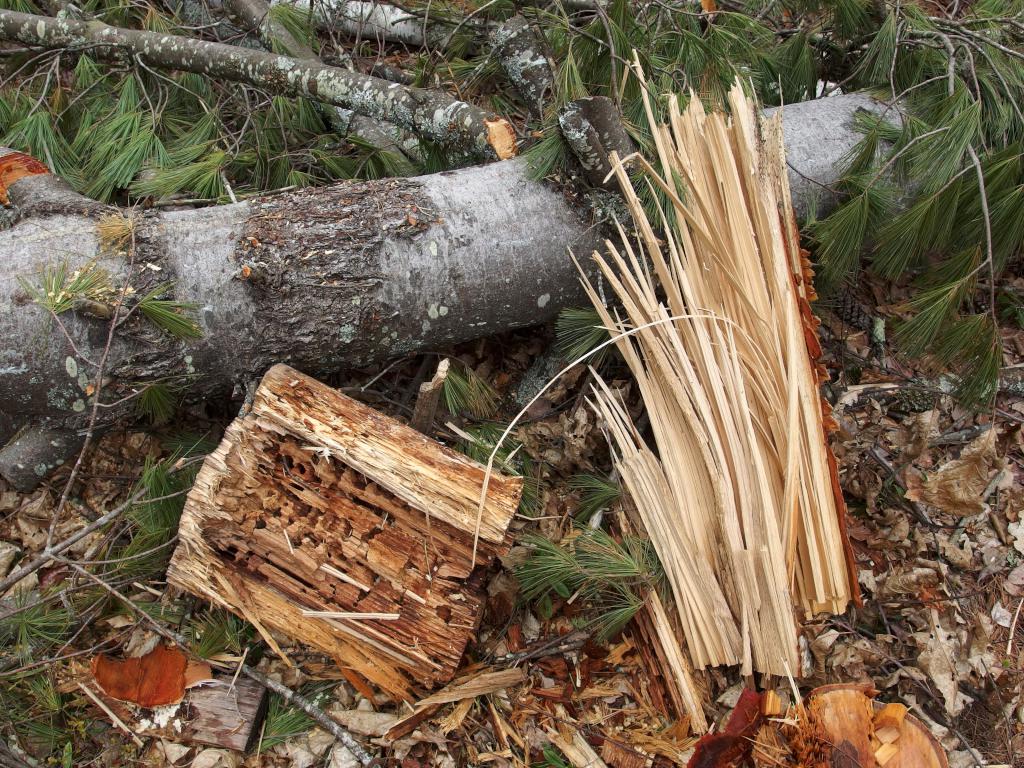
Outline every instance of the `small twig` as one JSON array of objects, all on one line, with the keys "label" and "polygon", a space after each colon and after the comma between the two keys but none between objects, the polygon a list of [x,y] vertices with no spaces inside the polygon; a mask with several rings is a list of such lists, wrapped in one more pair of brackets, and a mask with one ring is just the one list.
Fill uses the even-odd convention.
[{"label": "small twig", "polygon": [[[146,495],[146,488],[140,488],[123,503],[62,541],[46,548],[36,557],[27,564],[19,568],[0,581],[0,595],[22,579],[41,568],[72,546],[90,534],[112,522],[138,501]],[[153,502],[174,498],[181,495],[186,491],[180,491],[149,500]]]},{"label": "small twig", "polygon": [[1018,605],[1009,629],[1009,637],[1007,642],[1006,655],[1009,656],[1012,654],[1012,650],[1013,642],[1018,621],[1023,606],[1024,608],[1024,598],[1022,598]]},{"label": "small twig", "polygon": [[93,702],[97,706],[108,716],[115,725],[126,733],[140,749],[144,747],[144,742],[92,691],[80,681],[76,684]]},{"label": "small twig", "polygon": [[134,224],[131,228],[131,244],[129,254],[128,267],[120,295],[113,308],[113,315],[110,321],[105,346],[98,364],[94,382],[93,403],[83,442],[75,463],[69,475],[58,503],[53,511],[46,541],[46,549],[50,548],[61,515],[66,505],[75,481],[80,471],[86,454],[94,437],[107,362],[118,325],[118,318],[127,296],[134,270],[135,244],[136,240]]},{"label": "small twig", "polygon": [[[877,446],[870,448],[868,454],[883,468],[893,481],[903,492],[907,490],[900,479],[897,471],[885,457]],[[920,504],[904,497],[904,499],[917,519],[922,523],[932,527],[937,527],[937,524],[933,522]]]}]

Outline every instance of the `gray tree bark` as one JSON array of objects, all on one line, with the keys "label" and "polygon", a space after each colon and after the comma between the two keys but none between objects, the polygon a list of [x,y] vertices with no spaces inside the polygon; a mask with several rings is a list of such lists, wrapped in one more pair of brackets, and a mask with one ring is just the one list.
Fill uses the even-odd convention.
[{"label": "gray tree bark", "polygon": [[446,44],[450,35],[450,28],[444,25],[428,23],[421,17],[390,4],[367,0],[303,0],[271,0],[272,5],[286,3],[307,11],[313,5],[314,20],[321,28],[335,30],[351,36],[403,44],[411,48],[441,48]]},{"label": "gray tree bark", "polygon": [[[116,287],[128,280],[139,296],[152,282],[173,280],[175,299],[195,305],[202,338],[175,340],[135,315],[114,335],[101,393],[102,402],[113,403],[156,380],[185,381],[196,395],[212,393],[255,378],[278,361],[320,375],[545,321],[583,299],[569,249],[582,258],[601,245],[598,228],[573,209],[559,193],[533,180],[523,159],[415,178],[343,183],[205,209],[142,214],[134,226],[135,251],[131,259],[102,250],[96,226],[106,208],[81,197],[52,175],[27,176],[11,183],[7,191],[21,218],[0,238],[0,443],[17,434],[0,452],[0,474],[20,487],[30,487],[75,449],[91,408],[91,386],[107,337],[108,322],[73,310],[60,315],[61,325],[31,299],[23,284],[38,285],[43,269],[63,263],[72,271],[94,262],[109,272]],[[851,95],[792,105],[782,111],[797,210],[806,212],[814,199],[823,211],[833,199],[827,192],[840,172],[837,166],[859,139],[852,122],[855,111],[883,107],[867,96]],[[132,404],[100,410],[105,423],[126,415]],[[0,149],[0,187],[4,177]]]},{"label": "gray tree bark", "polygon": [[291,96],[302,96],[345,108],[374,119],[391,122],[446,147],[461,150],[483,158],[506,158],[515,154],[514,130],[505,120],[443,93],[405,86],[318,63],[179,36],[113,27],[98,21],[85,22],[0,10],[0,38],[46,48],[94,47],[94,54],[114,58],[127,52],[153,67],[193,72],[246,83]]},{"label": "gray tree bark", "polygon": [[559,124],[563,137],[577,158],[589,182],[596,187],[611,187],[616,182],[609,178],[612,168],[608,158],[613,151],[623,158],[635,151],[635,146],[625,129],[617,106],[610,98],[603,96],[581,98],[569,103],[562,110],[559,116]]},{"label": "gray tree bark", "polygon": [[554,82],[553,66],[545,50],[545,40],[522,15],[515,15],[494,30],[492,40],[498,60],[510,81],[536,116],[543,115],[544,101]]}]

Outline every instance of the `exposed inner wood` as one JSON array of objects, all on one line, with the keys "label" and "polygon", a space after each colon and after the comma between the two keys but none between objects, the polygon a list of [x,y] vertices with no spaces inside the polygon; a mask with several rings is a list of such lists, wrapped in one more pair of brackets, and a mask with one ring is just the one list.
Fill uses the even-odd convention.
[{"label": "exposed inner wood", "polygon": [[[606,254],[594,254],[604,286],[587,280],[588,294],[632,373],[649,417],[651,441],[637,428],[617,393],[597,376],[591,402],[602,419],[616,455],[615,466],[664,567],[692,666],[741,665],[742,673],[799,674],[798,629],[794,606],[810,615],[820,611],[843,612],[858,593],[834,459],[827,443],[828,423],[819,392],[823,372],[810,302],[814,297],[791,203],[780,124],[776,121],[755,122],[753,107],[737,84],[730,94],[730,113],[707,113],[697,99],[684,110],[670,96],[665,124],[658,124],[645,91],[644,96],[660,169],[639,158],[646,183],[663,191],[667,203],[650,219],[623,162],[614,152],[609,158],[636,227],[636,239],[621,231],[621,247],[609,242]],[[621,310],[606,307],[606,292],[618,298]]]},{"label": "exposed inner wood", "polygon": [[[430,687],[450,680],[478,623],[482,601],[482,568],[472,569],[472,525],[483,468],[467,458],[285,366],[276,366],[264,378],[249,414],[235,421],[202,469],[187,502],[180,529],[181,542],[169,570],[170,582],[237,612],[264,632],[284,634],[329,652],[343,668],[354,671],[393,694],[409,699],[414,686]],[[520,480],[503,477],[489,500],[482,563],[507,550],[505,531],[518,502]],[[304,611],[368,614],[377,618],[335,618],[303,615]]]}]

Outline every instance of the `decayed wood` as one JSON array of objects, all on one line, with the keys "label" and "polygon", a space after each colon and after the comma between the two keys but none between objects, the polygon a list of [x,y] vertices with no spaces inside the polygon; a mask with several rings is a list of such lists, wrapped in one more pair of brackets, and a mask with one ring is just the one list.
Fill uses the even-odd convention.
[{"label": "decayed wood", "polygon": [[267,692],[264,686],[244,676],[234,680],[232,675],[216,675],[214,684],[193,688],[188,691],[184,700],[165,714],[159,714],[151,710],[141,709],[101,694],[96,694],[110,712],[128,726],[131,732],[140,736],[162,738],[186,744],[195,744],[245,752],[254,742],[266,711]]},{"label": "decayed wood", "polygon": [[[274,631],[309,644],[329,653],[343,669],[355,672],[394,695],[409,699],[416,684],[428,688],[451,679],[478,621],[482,599],[482,569],[471,568],[476,503],[485,468],[468,458],[284,365],[275,366],[264,376],[249,413],[231,424],[217,450],[207,459],[188,498],[179,530],[180,541],[167,574],[170,583],[243,615],[275,646]],[[482,563],[507,550],[506,529],[519,501],[521,479],[500,477],[492,488],[481,529]],[[400,616],[362,619],[305,616],[303,611],[331,611]]]}]

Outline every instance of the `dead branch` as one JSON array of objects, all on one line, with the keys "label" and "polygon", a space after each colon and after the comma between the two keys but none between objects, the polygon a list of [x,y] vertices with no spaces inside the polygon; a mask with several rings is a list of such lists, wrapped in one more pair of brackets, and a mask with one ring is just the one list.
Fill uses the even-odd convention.
[{"label": "dead branch", "polygon": [[276,93],[306,97],[345,108],[374,119],[391,122],[444,146],[482,157],[504,159],[515,155],[515,133],[509,122],[442,92],[413,88],[318,63],[179,36],[113,27],[98,21],[85,22],[0,10],[0,39],[53,49],[75,49],[89,44],[100,57],[117,58],[127,52],[149,66],[196,73],[257,86]]}]

